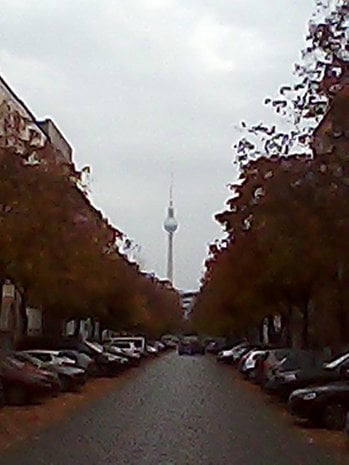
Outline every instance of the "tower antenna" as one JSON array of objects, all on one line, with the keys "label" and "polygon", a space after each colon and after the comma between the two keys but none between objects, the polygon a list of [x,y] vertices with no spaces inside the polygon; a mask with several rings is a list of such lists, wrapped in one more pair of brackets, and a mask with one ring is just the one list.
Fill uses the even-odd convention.
[{"label": "tower antenna", "polygon": [[169,192],[169,200],[170,206],[173,206],[173,197],[174,181],[174,176],[172,171],[171,173],[171,178]]}]

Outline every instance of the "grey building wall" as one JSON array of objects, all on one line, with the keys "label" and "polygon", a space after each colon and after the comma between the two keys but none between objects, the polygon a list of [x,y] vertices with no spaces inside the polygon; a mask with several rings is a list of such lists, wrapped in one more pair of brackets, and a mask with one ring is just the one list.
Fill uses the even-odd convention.
[{"label": "grey building wall", "polygon": [[38,124],[47,136],[51,144],[60,154],[62,158],[62,161],[70,163],[72,160],[72,148],[68,142],[53,121],[49,117],[43,121],[38,121]]}]

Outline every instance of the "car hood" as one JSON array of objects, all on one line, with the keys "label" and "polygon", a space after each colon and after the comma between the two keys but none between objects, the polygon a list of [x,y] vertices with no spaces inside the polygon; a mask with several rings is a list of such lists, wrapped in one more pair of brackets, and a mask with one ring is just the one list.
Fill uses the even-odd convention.
[{"label": "car hood", "polygon": [[293,397],[305,394],[312,392],[318,393],[319,394],[329,392],[348,392],[349,394],[349,382],[342,382],[338,381],[340,382],[336,382],[324,385],[310,387],[302,389],[299,389],[293,392]]}]

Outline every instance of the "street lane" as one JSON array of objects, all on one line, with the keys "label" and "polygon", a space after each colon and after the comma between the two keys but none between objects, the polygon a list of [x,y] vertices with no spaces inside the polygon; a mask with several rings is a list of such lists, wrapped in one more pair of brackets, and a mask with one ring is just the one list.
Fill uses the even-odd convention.
[{"label": "street lane", "polygon": [[249,389],[235,377],[231,368],[217,364],[212,356],[180,357],[175,353],[170,353],[141,367],[130,378],[107,397],[94,403],[86,409],[75,413],[61,424],[51,428],[30,441],[22,444],[17,450],[4,453],[0,459],[0,465],[192,465],[336,465],[333,452],[308,444],[296,430],[288,425],[263,398]]}]

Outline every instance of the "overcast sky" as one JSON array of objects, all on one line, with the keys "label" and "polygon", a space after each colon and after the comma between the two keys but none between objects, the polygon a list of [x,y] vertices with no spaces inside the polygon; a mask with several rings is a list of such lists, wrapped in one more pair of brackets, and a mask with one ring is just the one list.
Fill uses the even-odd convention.
[{"label": "overcast sky", "polygon": [[237,177],[232,161],[235,154],[231,147],[237,135],[234,128],[242,119],[255,122],[272,118],[270,110],[263,107],[264,96],[276,95],[278,87],[291,81],[293,63],[299,59],[299,53],[303,46],[307,22],[314,8],[315,0],[2,0],[0,20],[0,73],[39,119],[50,115],[74,147],[74,158],[80,168],[86,165],[92,165],[92,201],[118,227],[141,246],[140,259],[144,268],[162,277],[165,273],[166,238],[162,226],[167,207],[170,172],[174,172],[175,183],[174,194],[176,211],[180,226],[175,238],[175,285],[183,289],[197,289],[209,243],[221,236],[221,228],[213,221],[213,215],[223,209],[228,193],[226,185]]}]

